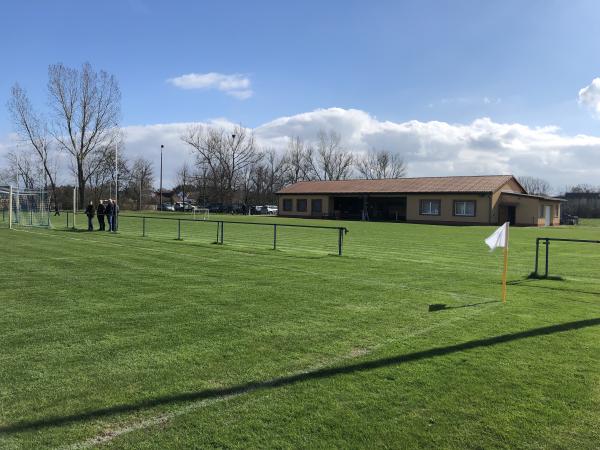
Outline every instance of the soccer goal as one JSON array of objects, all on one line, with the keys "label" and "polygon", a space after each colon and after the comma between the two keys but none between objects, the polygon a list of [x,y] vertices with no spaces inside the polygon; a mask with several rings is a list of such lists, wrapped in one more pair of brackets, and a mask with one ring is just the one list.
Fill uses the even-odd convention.
[{"label": "soccer goal", "polygon": [[0,208],[2,211],[2,225],[9,228],[18,227],[50,227],[50,199],[47,191],[40,189],[22,189],[9,186],[4,187],[0,186]]},{"label": "soccer goal", "polygon": [[192,215],[194,220],[209,220],[210,218],[210,210],[207,208],[194,208],[192,211]]}]

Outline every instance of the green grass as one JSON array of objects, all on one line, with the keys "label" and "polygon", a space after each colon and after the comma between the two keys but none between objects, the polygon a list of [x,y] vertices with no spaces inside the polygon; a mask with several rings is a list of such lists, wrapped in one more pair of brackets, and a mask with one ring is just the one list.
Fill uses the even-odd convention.
[{"label": "green grass", "polygon": [[[599,222],[587,221],[582,227],[511,229],[508,303],[499,303],[501,252],[489,253],[483,242],[493,227],[452,227],[383,223],[337,222],[251,217],[241,220],[348,227],[343,257],[334,256],[338,236],[327,231],[278,232],[278,251],[272,251],[272,227],[225,225],[225,245],[215,245],[216,224],[188,224],[181,241],[175,240],[177,229],[172,221],[149,220],[148,238],[140,237],[139,218],[122,218],[120,234],[65,231],[62,216],[51,230],[0,230],[2,277],[0,291],[0,448],[35,448],[98,445],[117,448],[570,448],[598,448],[600,429],[600,245],[551,243],[551,275],[562,276],[562,281],[526,279],[532,269],[536,236],[600,239]],[[446,304],[442,311],[428,312],[429,304]]]}]

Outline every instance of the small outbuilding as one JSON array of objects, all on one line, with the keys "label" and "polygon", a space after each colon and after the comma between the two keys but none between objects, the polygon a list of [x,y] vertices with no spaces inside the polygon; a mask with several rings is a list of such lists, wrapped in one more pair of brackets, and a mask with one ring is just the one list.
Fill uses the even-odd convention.
[{"label": "small outbuilding", "polygon": [[560,209],[562,200],[546,196],[528,194],[513,175],[493,175],[489,176],[458,176],[365,180],[319,181],[305,181],[288,185],[277,193],[280,216],[384,221],[399,221],[444,224],[475,224],[480,225],[499,224],[509,221],[512,225],[529,226],[555,226],[560,224]]}]

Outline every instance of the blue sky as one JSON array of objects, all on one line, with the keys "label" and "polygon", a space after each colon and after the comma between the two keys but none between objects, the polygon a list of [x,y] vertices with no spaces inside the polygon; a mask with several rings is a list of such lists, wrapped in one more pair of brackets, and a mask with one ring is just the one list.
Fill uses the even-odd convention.
[{"label": "blue sky", "polygon": [[[3,23],[0,34],[4,64],[0,74],[0,100],[5,100],[11,84],[18,80],[37,100],[44,101],[47,65],[59,61],[76,66],[86,61],[117,75],[123,91],[123,124],[163,123],[224,117],[253,127],[276,117],[332,106],[363,109],[384,120],[402,121],[414,119],[466,122],[485,115],[497,120],[535,125],[555,124],[572,133],[600,131],[599,123],[577,105],[577,92],[600,73],[600,1],[413,1],[349,1],[163,2],[142,0],[89,2],[61,1],[3,1]],[[240,73],[249,77],[255,95],[243,102],[217,91],[181,91],[166,83],[166,79],[193,72]],[[5,110],[1,111],[1,131],[11,130]]]},{"label": "blue sky", "polygon": [[[3,63],[0,72],[0,104],[5,105],[11,85],[18,80],[39,107],[44,107],[48,64],[59,62],[75,67],[86,61],[117,76],[122,90],[123,126],[200,121],[221,118],[255,128],[278,118],[333,107],[362,110],[382,121],[401,123],[413,120],[467,124],[487,116],[495,123],[513,123],[535,128],[553,124],[570,137],[579,134],[600,135],[600,120],[578,101],[578,92],[600,74],[600,2],[596,1],[293,1],[233,1],[221,2],[126,0],[80,1],[23,1],[3,1],[0,43]],[[188,74],[218,73],[246,80],[249,98],[241,99],[212,85],[201,89],[181,89],[166,80]],[[0,138],[13,130],[5,107],[0,109]]]}]

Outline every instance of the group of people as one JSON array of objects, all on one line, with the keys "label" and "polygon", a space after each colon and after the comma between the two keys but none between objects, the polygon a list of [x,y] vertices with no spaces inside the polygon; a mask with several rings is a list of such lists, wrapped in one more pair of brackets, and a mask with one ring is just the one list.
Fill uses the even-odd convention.
[{"label": "group of people", "polygon": [[99,227],[99,231],[106,231],[105,217],[108,224],[108,232],[117,232],[119,206],[118,208],[116,201],[109,199],[107,200],[100,200],[96,208],[91,200],[86,208],[85,213],[88,219],[88,231],[94,231],[93,222],[94,216],[97,216]]}]

